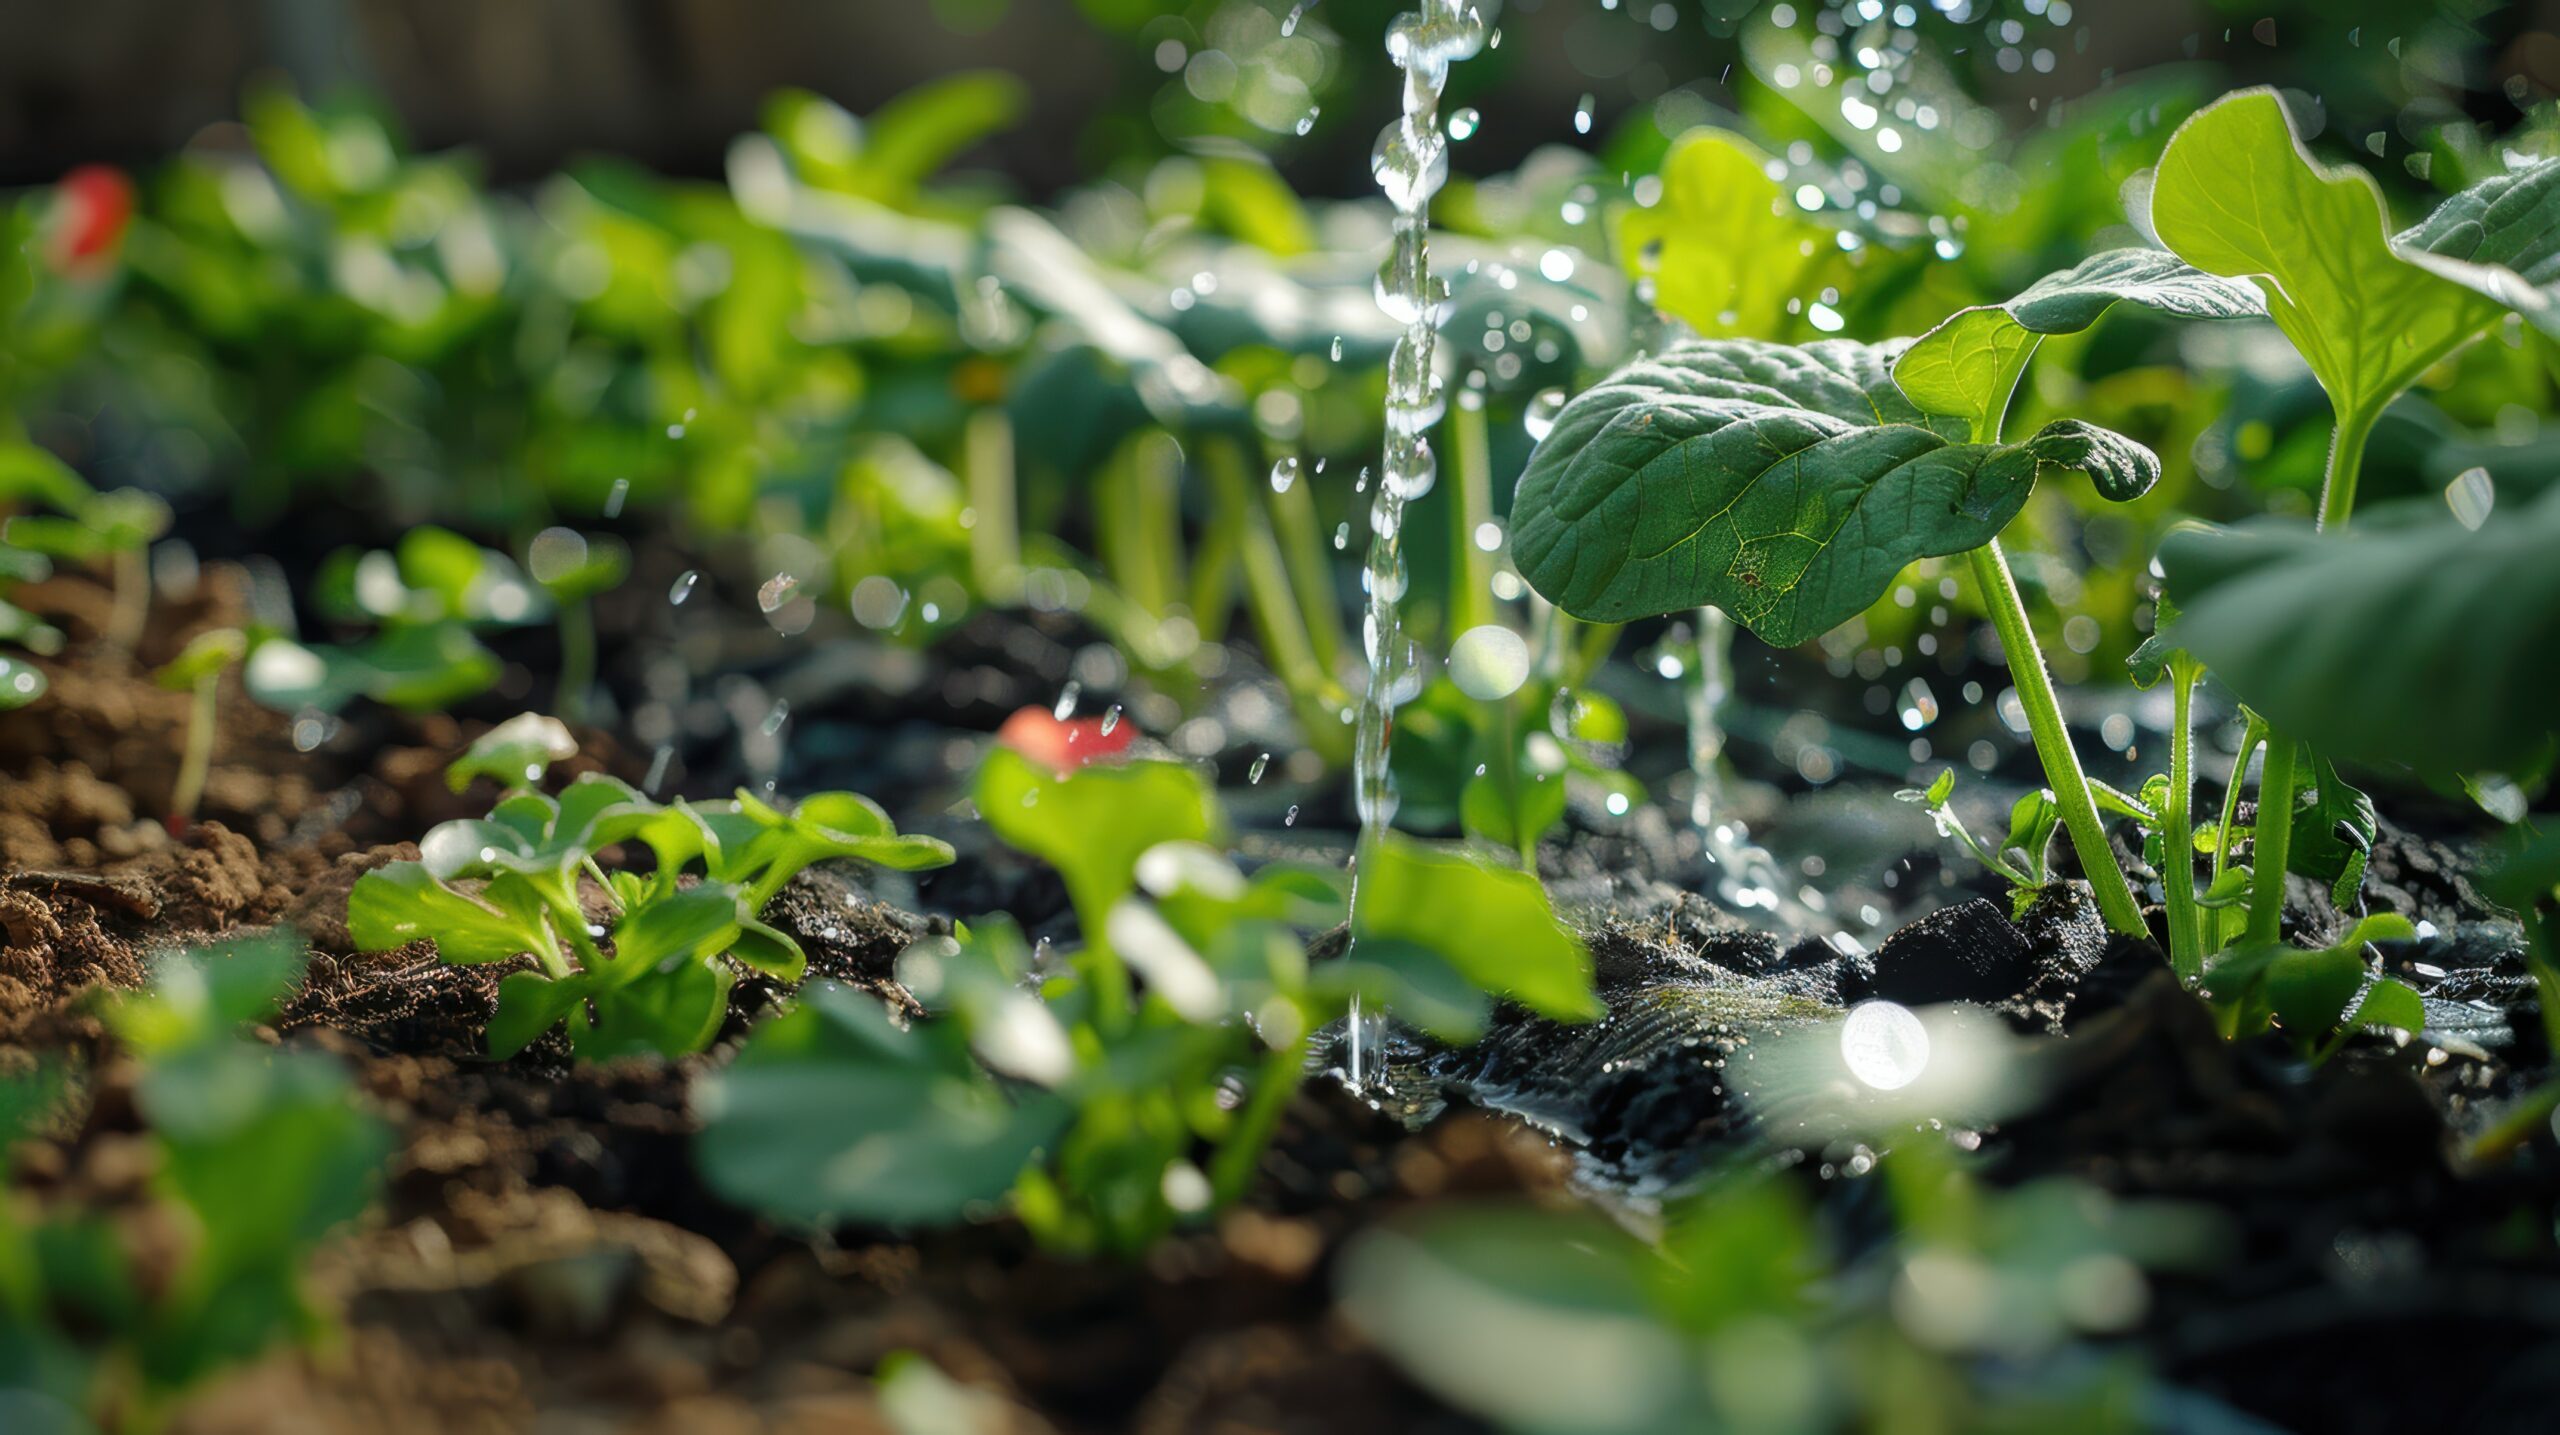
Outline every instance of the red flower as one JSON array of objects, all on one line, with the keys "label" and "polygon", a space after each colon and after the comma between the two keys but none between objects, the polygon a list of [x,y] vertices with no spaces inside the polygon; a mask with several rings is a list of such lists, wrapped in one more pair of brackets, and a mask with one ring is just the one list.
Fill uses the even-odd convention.
[{"label": "red flower", "polygon": [[996,734],[996,741],[1064,778],[1082,766],[1123,757],[1136,737],[1135,724],[1103,718],[1059,719],[1048,709],[1034,705],[1021,708],[1004,722]]},{"label": "red flower", "polygon": [[47,246],[51,267],[66,273],[99,267],[118,250],[135,208],[133,183],[118,169],[102,165],[83,165],[72,170],[59,180]]}]

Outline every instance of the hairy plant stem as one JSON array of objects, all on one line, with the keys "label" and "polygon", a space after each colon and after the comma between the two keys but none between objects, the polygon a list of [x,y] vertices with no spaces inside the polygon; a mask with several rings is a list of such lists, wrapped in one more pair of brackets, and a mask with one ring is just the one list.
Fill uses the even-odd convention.
[{"label": "hairy plant stem", "polygon": [[1007,414],[1001,408],[989,406],[973,411],[964,430],[962,456],[965,488],[973,518],[969,541],[972,577],[980,597],[991,604],[1010,605],[1020,597],[1023,568],[1016,488],[1014,437]]},{"label": "hairy plant stem", "polygon": [[2262,718],[2243,706],[2244,727],[2230,779],[2225,787],[2215,848],[2209,874],[2209,884],[2220,880],[2227,866],[2233,844],[2240,788],[2254,753],[2268,741],[2268,732]]},{"label": "hairy plant stem", "polygon": [[1303,1028],[1293,1040],[1273,1050],[1264,1057],[1251,1094],[1213,1156],[1210,1171],[1214,1207],[1224,1208],[1242,1198],[1256,1171],[1258,1161],[1291,1097],[1302,1082],[1308,1036]]},{"label": "hairy plant stem", "polygon": [[2317,525],[2324,532],[2345,527],[2353,510],[2365,447],[2379,415],[2378,411],[2342,413],[2334,429],[2325,472]]},{"label": "hairy plant stem", "polygon": [[2081,866],[2109,928],[2136,937],[2148,935],[2137,902],[2108,841],[2087,780],[2069,736],[2020,592],[1996,538],[1967,553],[1973,576],[1994,621],[2044,771]]},{"label": "hairy plant stem", "polygon": [[2279,942],[2290,846],[2299,743],[2279,734],[2270,734],[2258,788],[2256,822],[2253,841],[2253,875],[2245,935],[2253,945]]},{"label": "hairy plant stem", "polygon": [[199,677],[193,687],[190,722],[185,740],[182,762],[171,800],[171,824],[173,831],[182,832],[191,825],[207,779],[214,742],[219,671]]},{"label": "hairy plant stem", "polygon": [[1456,486],[1452,530],[1450,585],[1447,603],[1446,634],[1449,638],[1495,620],[1492,598],[1492,556],[1477,544],[1476,535],[1493,517],[1491,456],[1486,407],[1482,401],[1471,408],[1462,398],[1450,404],[1446,423]]},{"label": "hairy plant stem", "polygon": [[2180,980],[2192,986],[2201,978],[2205,953],[2201,917],[2194,880],[2192,733],[2192,698],[2201,670],[2195,662],[2180,656],[2171,661],[2173,710],[2169,782],[2164,814],[2162,878],[2165,894],[2172,965]]}]

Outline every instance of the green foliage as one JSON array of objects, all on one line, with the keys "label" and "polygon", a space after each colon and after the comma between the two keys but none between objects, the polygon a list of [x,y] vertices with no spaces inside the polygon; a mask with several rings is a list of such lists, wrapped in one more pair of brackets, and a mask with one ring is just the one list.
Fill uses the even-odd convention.
[{"label": "green foliage", "polygon": [[1623,369],[1570,401],[1523,474],[1514,508],[1514,555],[1524,578],[1559,607],[1588,621],[1617,622],[1714,603],[1771,644],[1791,645],[1817,636],[1870,606],[1913,559],[1969,551],[1993,539],[2019,510],[2045,467],[2088,469],[2112,498],[2138,495],[2159,473],[2156,457],[2123,437],[2066,419],[2017,444],[1967,443],[1961,419],[1923,413],[1894,384],[1889,367],[1901,348],[1829,340],[1799,348],[1736,340],[1686,344]]},{"label": "green foliage", "polygon": [[[382,951],[427,939],[449,963],[491,963],[532,955],[537,966],[504,977],[488,1035],[493,1056],[507,1057],[562,1024],[579,1059],[597,1061],[644,1053],[674,1056],[702,1050],[718,1032],[737,962],[785,982],[800,980],[806,959],[793,939],[758,920],[762,908],[794,874],[818,860],[847,856],[903,869],[947,864],[950,848],[934,839],[900,835],[875,805],[853,794],[817,794],[786,813],[742,791],[733,803],[660,805],[613,778],[589,773],[554,798],[530,789],[553,752],[543,732],[519,721],[506,741],[485,741],[455,765],[458,772],[505,771],[519,779],[486,818],[439,823],[420,844],[421,860],[395,863],[361,877],[349,897],[349,930],[361,950]],[[626,841],[646,846],[657,859],[652,874],[604,873],[596,857]],[[610,915],[600,931],[590,927],[580,878],[592,875]],[[680,879],[697,863],[706,875],[688,886]]]},{"label": "green foliage", "polygon": [[2201,1242],[2167,1215],[2112,1207],[2063,1182],[1997,1192],[1978,1186],[1936,1150],[1910,1145],[1884,1158],[1880,1177],[1894,1190],[1900,1220],[1886,1241],[1840,1270],[1815,1224],[1784,1185],[1769,1177],[1728,1175],[1671,1209],[1659,1243],[1647,1243],[1594,1213],[1446,1204],[1374,1228],[1347,1251],[1340,1283],[1342,1313],[1425,1388],[1501,1429],[1548,1434],[1869,1430],[1921,1411],[1966,1431],[2128,1430],[2137,1370],[2070,1359],[2069,1340],[2121,1327],[2140,1312],[2144,1265],[2193,1261]]},{"label": "green foliage", "polygon": [[2416,992],[2396,979],[2375,976],[2368,968],[2363,950],[2369,942],[2413,939],[2416,931],[2404,916],[2384,914],[2362,918],[2335,944],[2315,951],[2263,943],[2231,949],[2205,971],[2205,989],[2227,1036],[2246,1037],[2280,1026],[2307,1058],[2322,1060],[2355,1032],[2366,1027],[2388,1027],[2416,1035],[2425,1025],[2425,1010]]},{"label": "green foliage", "polygon": [[527,712],[495,726],[474,739],[462,756],[446,767],[448,788],[457,793],[465,791],[474,777],[488,776],[506,790],[536,787],[552,764],[576,756],[576,738],[559,719]]},{"label": "green foliage", "polygon": [[2550,745],[2560,698],[2546,655],[2560,639],[2560,570],[2549,560],[2560,540],[2560,493],[2474,531],[2450,519],[2368,523],[2351,534],[2321,536],[2273,522],[2175,532],[2160,547],[2167,588],[2182,608],[2180,640],[2276,726],[2344,759],[2405,764],[2436,772],[2518,771],[2538,763]]},{"label": "green foliage", "polygon": [[1769,171],[1771,161],[1741,137],[1710,127],[1682,134],[1660,163],[1661,197],[1654,206],[1622,211],[1616,225],[1620,267],[1628,275],[1653,280],[1653,305],[1707,335],[1773,336],[1785,324],[1788,302],[1819,288],[1819,281],[1840,264],[1836,232],[1805,215]]},{"label": "green foliage", "polygon": [[141,1263],[114,1213],[46,1205],[15,1192],[0,1192],[0,1387],[43,1392],[112,1429],[155,1426],[178,1395],[284,1341],[312,1342],[327,1328],[304,1288],[302,1267],[331,1231],[363,1210],[392,1145],[389,1131],[360,1106],[338,1060],[317,1052],[241,1040],[236,1028],[264,1016],[301,975],[301,949],[287,938],[239,939],[159,961],[151,988],[107,1007],[108,1026],[142,1066],[134,1096],[154,1162],[152,1197],[172,1215],[179,1240],[163,1262]]},{"label": "green foliage", "polygon": [[2052,840],[2060,829],[2061,813],[2051,791],[2038,789],[2021,795],[2012,805],[2008,832],[1995,849],[1977,840],[1951,804],[1956,777],[1954,768],[1947,768],[1925,789],[1902,789],[1895,798],[1925,807],[1942,838],[1955,838],[1981,864],[2010,885],[2013,915],[2021,915],[2037,895],[2054,880],[2050,858]]}]

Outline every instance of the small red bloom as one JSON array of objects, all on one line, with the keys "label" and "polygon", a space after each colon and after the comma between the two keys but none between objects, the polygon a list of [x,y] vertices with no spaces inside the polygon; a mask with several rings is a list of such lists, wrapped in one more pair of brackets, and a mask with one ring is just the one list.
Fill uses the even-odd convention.
[{"label": "small red bloom", "polygon": [[54,213],[47,241],[48,257],[56,271],[71,272],[97,267],[113,255],[120,246],[134,209],[133,183],[119,170],[105,165],[84,165],[71,170],[57,183]]},{"label": "small red bloom", "polygon": [[1102,718],[1058,719],[1050,710],[1035,705],[1022,708],[1005,720],[996,735],[997,742],[1065,778],[1082,766],[1123,757],[1136,737],[1134,724]]}]

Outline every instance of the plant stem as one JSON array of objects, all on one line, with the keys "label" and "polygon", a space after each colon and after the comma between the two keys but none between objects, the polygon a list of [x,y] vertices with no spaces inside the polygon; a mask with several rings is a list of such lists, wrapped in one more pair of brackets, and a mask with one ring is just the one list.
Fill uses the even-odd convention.
[{"label": "plant stem", "polygon": [[1478,545],[1475,535],[1493,518],[1491,456],[1485,404],[1480,400],[1472,409],[1462,398],[1448,407],[1449,440],[1456,487],[1452,517],[1452,555],[1446,629],[1448,638],[1493,621],[1492,556]]},{"label": "plant stem", "polygon": [[981,598],[992,604],[1009,605],[1019,599],[1023,568],[1016,488],[1015,447],[1008,416],[1001,408],[985,407],[972,412],[963,433],[964,482],[973,518],[969,539],[972,577]]},{"label": "plant stem", "polygon": [[1226,1207],[1241,1198],[1249,1184],[1280,1117],[1303,1078],[1307,1038],[1302,1017],[1300,1033],[1292,1041],[1270,1052],[1263,1060],[1252,1091],[1232,1127],[1212,1157],[1210,1174],[1214,1207]]},{"label": "plant stem", "polygon": [[113,557],[114,578],[110,619],[107,637],[116,650],[129,656],[135,653],[148,625],[152,589],[147,546],[134,546],[118,550]]},{"label": "plant stem", "polygon": [[1267,662],[1288,691],[1307,745],[1330,765],[1340,765],[1350,757],[1350,732],[1338,719],[1350,699],[1317,654],[1292,587],[1284,555],[1267,517],[1258,511],[1246,513],[1241,555],[1247,605]]},{"label": "plant stem", "polygon": [[[601,972],[608,963],[590,931],[584,915],[575,897],[574,878],[564,877],[554,882],[536,882],[532,884],[539,893],[556,926],[578,955],[580,967],[590,973]],[[568,976],[569,970],[555,949],[534,953],[550,974],[556,978]]]},{"label": "plant stem", "polygon": [[184,745],[182,761],[171,801],[171,825],[174,832],[182,832],[191,825],[207,779],[214,742],[219,671],[200,676],[193,687],[190,723]]},{"label": "plant stem", "polygon": [[2018,588],[1996,537],[1967,554],[1975,580],[1998,631],[2041,763],[2080,862],[2109,928],[2136,937],[2148,935],[2139,907],[2112,850],[2064,721]]},{"label": "plant stem", "polygon": [[1269,501],[1270,518],[1292,590],[1300,607],[1303,629],[1314,661],[1329,678],[1337,674],[1343,635],[1333,578],[1312,495],[1312,475],[1306,475],[1283,491],[1272,492]]},{"label": "plant stem", "polygon": [[1518,723],[1514,697],[1503,697],[1492,702],[1496,716],[1494,753],[1490,770],[1497,778],[1505,809],[1511,821],[1513,842],[1524,870],[1534,875],[1537,871],[1536,848],[1538,835],[1527,823],[1523,790]]},{"label": "plant stem", "polygon": [[576,598],[562,601],[558,615],[560,670],[555,689],[555,715],[565,722],[583,722],[596,673],[596,633],[590,599]]},{"label": "plant stem", "polygon": [[2281,940],[2281,920],[2286,887],[2285,874],[2288,866],[2299,744],[2291,739],[2271,734],[2258,788],[2257,809],[2252,861],[2253,869],[2246,936],[2253,944],[2271,944]]},{"label": "plant stem", "polygon": [[2192,697],[2201,669],[2193,662],[2179,657],[2171,662],[2173,708],[2169,784],[2163,817],[2164,858],[2161,875],[2165,891],[2172,964],[2181,982],[2192,985],[2200,979],[2205,955],[2201,920],[2194,880],[2192,806]]},{"label": "plant stem", "polygon": [[1223,642],[1233,608],[1238,566],[1251,499],[1241,440],[1222,436],[1210,438],[1204,453],[1209,511],[1192,570],[1189,606],[1202,643]]},{"label": "plant stem", "polygon": [[2379,416],[2378,411],[2342,413],[2335,427],[2327,460],[2317,525],[2321,531],[2345,528],[2354,506],[2362,460],[2370,433]]},{"label": "plant stem", "polygon": [[2267,731],[2262,719],[2244,707],[2244,730],[2230,778],[2225,788],[2215,850],[2209,876],[2211,881],[2218,881],[2224,873],[2232,846],[2239,791],[2253,754],[2267,739]]}]

